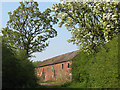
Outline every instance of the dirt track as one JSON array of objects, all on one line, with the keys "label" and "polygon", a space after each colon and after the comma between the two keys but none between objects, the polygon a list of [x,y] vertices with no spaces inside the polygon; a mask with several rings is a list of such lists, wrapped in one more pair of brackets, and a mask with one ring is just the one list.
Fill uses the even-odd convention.
[{"label": "dirt track", "polygon": [[53,86],[51,85],[55,86],[60,84],[56,84],[48,83],[40,83],[40,85],[46,85]]}]

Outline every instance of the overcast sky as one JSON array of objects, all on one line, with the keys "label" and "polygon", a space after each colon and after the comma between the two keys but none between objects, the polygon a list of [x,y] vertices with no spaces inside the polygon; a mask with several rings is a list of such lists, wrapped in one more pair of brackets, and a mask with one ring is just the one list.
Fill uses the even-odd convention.
[{"label": "overcast sky", "polygon": [[[68,43],[67,41],[71,36],[70,32],[67,31],[65,27],[59,28],[58,25],[56,25],[54,26],[58,33],[57,37],[50,39],[49,40],[50,42],[48,47],[42,52],[38,52],[33,54],[33,55],[37,56],[30,59],[34,61],[40,61],[38,60],[42,61],[56,56],[66,53],[71,52],[77,50],[77,46],[73,45],[72,43]],[[14,10],[20,5],[19,2],[16,2],[17,0],[10,0],[12,2],[8,2],[9,0],[2,0],[2,28],[6,26],[6,24],[9,19],[8,12],[10,11],[12,12]],[[40,11],[44,11],[47,8],[51,8],[52,4],[57,3],[57,1],[60,1],[58,0],[39,0],[39,3],[38,1]],[[56,2],[52,2],[55,1],[56,1]],[[21,1],[19,0],[17,1]]]}]

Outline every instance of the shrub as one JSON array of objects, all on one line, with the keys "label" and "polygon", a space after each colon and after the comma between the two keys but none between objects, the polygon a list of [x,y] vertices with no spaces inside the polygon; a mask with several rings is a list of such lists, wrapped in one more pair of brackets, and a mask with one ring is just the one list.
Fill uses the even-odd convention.
[{"label": "shrub", "polygon": [[[113,38],[109,43],[105,44],[107,45],[99,46],[97,48],[97,52],[95,52],[89,55],[86,53],[81,51],[79,54],[72,59],[72,68],[73,82],[78,83],[80,87],[78,88],[82,87],[87,88],[87,87],[92,88],[115,88],[119,87],[118,84],[118,79],[119,81],[118,75],[119,77],[118,68],[118,37]],[[74,86],[74,83],[71,83],[71,86]]]},{"label": "shrub", "polygon": [[32,62],[27,59],[23,59],[25,60],[18,58],[20,59],[16,58],[16,57],[15,53],[9,48],[7,48],[7,46],[3,44],[2,47],[2,87],[5,88],[19,88],[17,87],[21,88],[30,87],[35,87],[37,84],[37,78],[35,74],[34,67],[32,63]]}]

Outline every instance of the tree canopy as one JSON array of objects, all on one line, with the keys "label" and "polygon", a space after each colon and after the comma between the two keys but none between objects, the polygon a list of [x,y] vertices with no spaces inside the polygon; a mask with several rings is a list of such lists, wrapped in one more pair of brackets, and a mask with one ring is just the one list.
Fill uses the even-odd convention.
[{"label": "tree canopy", "polygon": [[2,86],[3,90],[5,88],[28,88],[33,87],[33,88],[37,86],[38,85],[37,82],[38,80],[36,75],[35,74],[34,66],[33,65],[31,61],[25,58],[19,58],[21,57],[25,57],[23,56],[18,57],[14,51],[12,49],[8,48],[8,46],[6,44],[2,43]]},{"label": "tree canopy", "polygon": [[34,66],[34,67],[38,67],[38,65],[43,61],[35,61],[33,62],[32,62]]},{"label": "tree canopy", "polygon": [[54,12],[53,16],[57,17],[60,20],[58,24],[60,28],[63,24],[67,29],[67,30],[71,32],[72,36],[68,41],[68,42],[72,42],[72,43],[77,45],[81,47],[84,51],[91,52],[94,50],[97,45],[103,44],[110,41],[114,36],[120,32],[119,30],[120,10],[119,12],[120,7],[120,3],[116,2],[64,2],[62,3],[58,3],[53,5],[52,10]]},{"label": "tree canopy", "polygon": [[36,52],[40,52],[44,50],[48,45],[48,39],[51,38],[55,37],[57,35],[57,31],[53,28],[53,25],[57,23],[57,19],[55,17],[51,17],[50,15],[51,11],[48,7],[44,12],[40,12],[38,7],[38,3],[33,1],[28,2],[26,1],[24,2],[20,2],[20,6],[15,10],[14,9],[13,13],[9,12],[9,21],[8,21],[6,26],[2,31],[4,43],[5,43],[14,50],[19,50],[21,49],[26,51],[26,54],[30,56],[32,53]]}]

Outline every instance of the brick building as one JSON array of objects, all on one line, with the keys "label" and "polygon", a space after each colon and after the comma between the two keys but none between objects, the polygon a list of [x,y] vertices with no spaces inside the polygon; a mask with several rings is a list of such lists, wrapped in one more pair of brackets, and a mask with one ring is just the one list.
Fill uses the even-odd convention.
[{"label": "brick building", "polygon": [[76,54],[80,51],[78,50],[76,51],[75,51],[61,55],[60,56],[54,57],[50,59],[45,60],[39,64],[37,68],[36,67],[37,75],[41,77],[43,81],[50,81],[61,80],[59,81],[64,80],[62,81],[68,80],[68,81],[72,79],[72,74],[70,73],[72,61],[70,60],[76,55],[78,55]]}]

